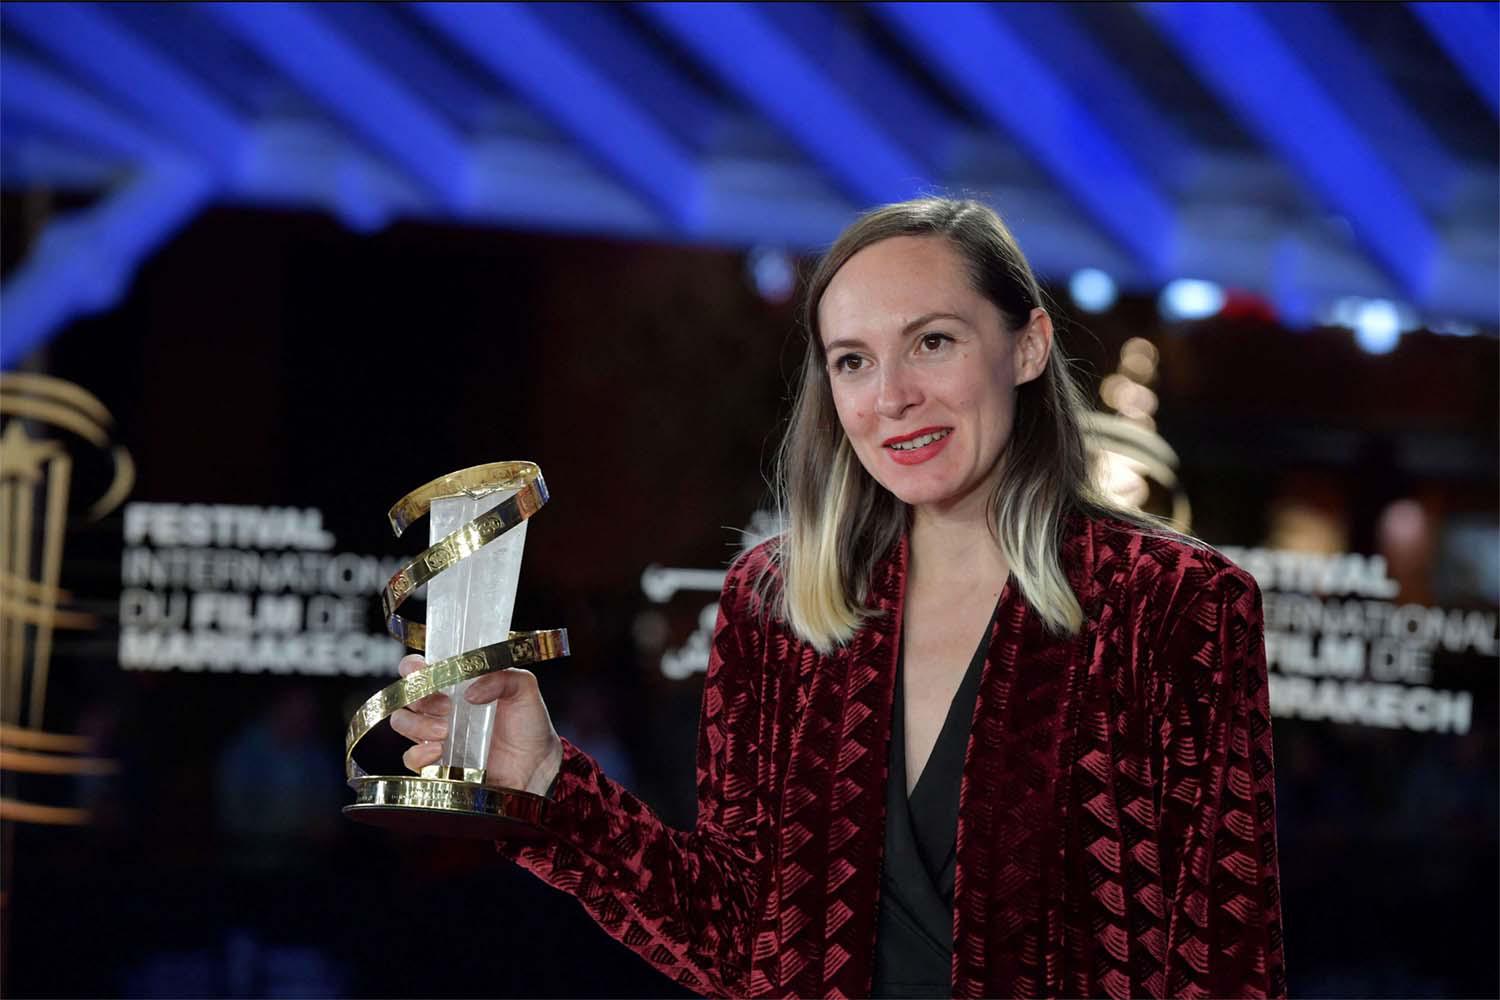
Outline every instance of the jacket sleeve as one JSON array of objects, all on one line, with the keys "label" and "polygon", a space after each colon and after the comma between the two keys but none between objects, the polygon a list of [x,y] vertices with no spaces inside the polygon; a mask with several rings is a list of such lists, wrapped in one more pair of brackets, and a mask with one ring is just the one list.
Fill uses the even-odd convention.
[{"label": "jacket sleeve", "polygon": [[549,884],[575,896],[601,927],[686,988],[704,994],[745,995],[756,906],[762,877],[761,823],[765,814],[757,774],[760,674],[759,658],[749,655],[757,639],[753,570],[744,557],[729,571],[721,598],[704,688],[697,756],[698,815],[693,830],[671,829],[642,801],[603,774],[595,760],[565,740],[562,766],[553,791],[546,841],[528,844],[502,842],[498,849]]},{"label": "jacket sleeve", "polygon": [[1166,624],[1169,637],[1157,656],[1164,680],[1156,726],[1162,772],[1161,857],[1168,904],[1164,978],[1167,995],[1225,997],[1286,995],[1278,873],[1271,731],[1260,595],[1253,578],[1226,562],[1191,592]]}]

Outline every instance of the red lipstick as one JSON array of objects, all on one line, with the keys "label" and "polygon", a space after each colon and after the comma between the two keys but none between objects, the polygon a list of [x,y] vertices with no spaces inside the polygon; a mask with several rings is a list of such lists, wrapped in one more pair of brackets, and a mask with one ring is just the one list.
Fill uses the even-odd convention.
[{"label": "red lipstick", "polygon": [[[952,428],[937,426],[920,429],[911,433],[890,438],[882,442],[882,446],[891,459],[900,465],[913,465],[920,464],[936,456],[946,445],[952,434]],[[934,440],[915,448],[900,448],[894,447],[933,435],[940,435]]]}]

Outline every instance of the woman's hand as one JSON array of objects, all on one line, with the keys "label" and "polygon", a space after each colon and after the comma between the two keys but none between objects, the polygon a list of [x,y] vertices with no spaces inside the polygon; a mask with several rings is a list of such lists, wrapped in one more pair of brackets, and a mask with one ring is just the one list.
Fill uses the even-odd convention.
[{"label": "woman's hand", "polygon": [[[496,711],[485,768],[485,783],[494,786],[521,789],[544,796],[561,767],[562,747],[538,688],[535,676],[527,670],[512,668],[483,676],[473,681],[465,693],[465,699],[473,704],[496,703]],[[447,694],[435,693],[395,712],[390,719],[392,728],[415,743],[403,755],[403,763],[414,772],[439,761],[453,706]],[[427,666],[420,655],[407,655],[397,666],[402,677]]]}]

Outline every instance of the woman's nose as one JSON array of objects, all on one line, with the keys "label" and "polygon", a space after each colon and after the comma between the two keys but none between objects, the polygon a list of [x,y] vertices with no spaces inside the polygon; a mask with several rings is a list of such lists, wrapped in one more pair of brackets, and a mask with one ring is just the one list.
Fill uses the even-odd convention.
[{"label": "woman's nose", "polygon": [[903,415],[907,409],[921,401],[920,388],[912,374],[899,365],[882,366],[876,402],[876,411],[884,418],[898,418]]}]

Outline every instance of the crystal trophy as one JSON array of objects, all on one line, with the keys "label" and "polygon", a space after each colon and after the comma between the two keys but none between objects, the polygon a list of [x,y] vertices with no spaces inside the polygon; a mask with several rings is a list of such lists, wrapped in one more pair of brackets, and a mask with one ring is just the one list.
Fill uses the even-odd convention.
[{"label": "crystal trophy", "polygon": [[[473,705],[462,694],[477,677],[499,670],[542,663],[569,654],[566,629],[518,633],[510,629],[528,520],[549,498],[539,468],[528,462],[501,462],[462,470],[429,482],[397,503],[388,516],[398,537],[414,520],[430,515],[430,546],[391,577],[382,597],[389,631],[409,647],[425,652],[427,666],[375,693],[355,714],[346,733],[346,776],[357,797],[344,811],[355,820],[412,832],[485,837],[523,834],[544,824],[547,800],[522,790],[502,788],[485,783],[485,766],[496,714],[494,704]],[[448,693],[454,705],[440,760],[416,776],[369,775],[353,759],[354,748],[372,728],[395,712],[436,691]],[[427,589],[427,623],[413,622],[396,613],[406,599],[425,585]]]}]

